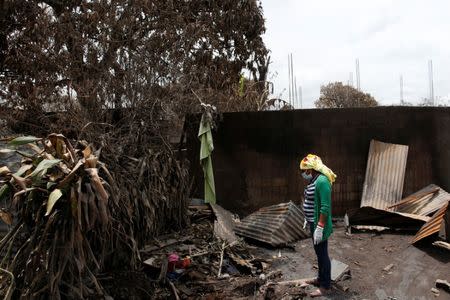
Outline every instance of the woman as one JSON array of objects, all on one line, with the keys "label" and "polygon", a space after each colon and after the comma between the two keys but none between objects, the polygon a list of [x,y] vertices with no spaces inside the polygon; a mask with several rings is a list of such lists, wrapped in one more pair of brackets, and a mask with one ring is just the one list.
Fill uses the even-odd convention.
[{"label": "woman", "polygon": [[319,297],[330,292],[331,288],[331,264],[328,252],[328,239],[333,231],[332,226],[331,201],[331,184],[335,181],[336,177],[332,170],[325,166],[322,161],[317,155],[310,154],[300,161],[300,169],[303,171],[302,176],[308,183],[304,191],[305,200],[303,205],[305,216],[305,220],[308,224],[313,238],[313,243],[318,262],[319,269],[317,278],[306,282],[319,287],[309,295],[315,297]]}]

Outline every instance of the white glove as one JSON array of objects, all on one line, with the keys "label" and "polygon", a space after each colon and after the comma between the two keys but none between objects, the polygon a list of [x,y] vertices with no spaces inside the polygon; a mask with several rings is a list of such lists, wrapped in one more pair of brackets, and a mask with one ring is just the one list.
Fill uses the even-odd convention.
[{"label": "white glove", "polygon": [[323,235],[323,230],[324,228],[318,225],[317,225],[316,229],[315,229],[313,237],[314,243],[314,245],[318,245],[321,241],[322,243]]},{"label": "white glove", "polygon": [[305,230],[308,222],[307,222],[306,218],[304,221],[303,228]]}]

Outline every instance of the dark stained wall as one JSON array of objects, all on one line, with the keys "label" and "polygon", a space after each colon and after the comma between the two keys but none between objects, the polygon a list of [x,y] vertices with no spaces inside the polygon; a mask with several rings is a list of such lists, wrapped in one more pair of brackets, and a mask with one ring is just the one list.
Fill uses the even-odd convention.
[{"label": "dark stained wall", "polygon": [[[403,195],[408,195],[430,183],[435,183],[450,191],[450,108],[388,107],[374,108],[278,111],[262,112],[224,113],[218,124],[218,129],[213,133],[215,148],[213,155],[213,163],[218,203],[233,212],[245,215],[261,207],[291,200],[300,203],[304,186],[298,167],[299,159],[309,153],[317,154],[339,176],[333,187],[333,215],[343,215],[348,209],[359,207],[364,179],[370,140],[374,139],[384,142],[409,145],[408,158]],[[198,159],[199,144],[197,136],[199,116],[188,117],[188,155],[191,161],[191,173],[194,179],[193,196],[203,197],[202,175]]]}]

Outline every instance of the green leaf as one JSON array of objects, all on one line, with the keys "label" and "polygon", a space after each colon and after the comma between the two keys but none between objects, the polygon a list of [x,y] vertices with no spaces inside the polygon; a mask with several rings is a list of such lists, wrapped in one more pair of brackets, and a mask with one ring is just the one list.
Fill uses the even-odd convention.
[{"label": "green leaf", "polygon": [[9,141],[8,144],[14,146],[24,145],[27,144],[41,140],[41,138],[39,138],[32,136],[20,136],[22,137],[18,137]]},{"label": "green leaf", "polygon": [[4,184],[0,189],[0,201],[9,194],[10,188],[8,184]]},{"label": "green leaf", "polygon": [[0,149],[0,157],[7,157],[11,156],[11,153],[16,153],[20,155],[28,158],[32,158],[34,155],[33,153],[29,153],[25,151],[23,151],[12,149],[2,148],[4,149]]},{"label": "green leaf", "polygon": [[33,153],[29,153],[25,151],[16,150],[15,152],[20,155],[27,158],[33,158],[34,154]]},{"label": "green leaf", "polygon": [[23,164],[20,168],[16,173],[13,174],[16,176],[21,177],[29,170],[34,166],[30,164]]},{"label": "green leaf", "polygon": [[41,161],[29,176],[30,177],[35,177],[39,175],[43,174],[49,169],[53,167],[58,164],[61,160],[59,159],[45,159]]},{"label": "green leaf", "polygon": [[4,149],[0,149],[0,155],[3,155],[11,153],[17,151],[12,149],[2,148]]},{"label": "green leaf", "polygon": [[54,186],[57,184],[54,182],[47,182],[47,187],[46,185],[47,190],[49,190]]},{"label": "green leaf", "polygon": [[45,215],[48,216],[50,213],[55,203],[59,200],[62,195],[62,191],[59,189],[54,189],[50,194],[47,202],[46,213]]}]

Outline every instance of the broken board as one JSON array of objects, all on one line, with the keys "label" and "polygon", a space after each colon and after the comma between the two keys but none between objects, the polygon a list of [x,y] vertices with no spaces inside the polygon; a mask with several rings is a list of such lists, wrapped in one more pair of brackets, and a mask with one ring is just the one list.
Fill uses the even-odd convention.
[{"label": "broken board", "polygon": [[416,215],[396,212],[392,212],[384,210],[371,207],[361,207],[361,208],[349,210],[346,215],[346,220],[348,220],[348,225],[352,226],[359,225],[375,225],[376,227],[380,226],[399,229],[410,230],[419,230],[424,224],[430,220],[430,217]]},{"label": "broken board", "polygon": [[332,259],[331,264],[331,280],[334,282],[338,281],[342,278],[344,274],[349,273],[350,270],[348,265],[344,263],[334,259]]},{"label": "broken board", "polygon": [[226,241],[230,244],[236,243],[237,238],[234,232],[235,222],[231,213],[220,206],[216,204],[210,203],[211,207],[216,217],[214,224],[214,232],[216,236]]}]

